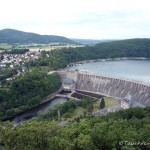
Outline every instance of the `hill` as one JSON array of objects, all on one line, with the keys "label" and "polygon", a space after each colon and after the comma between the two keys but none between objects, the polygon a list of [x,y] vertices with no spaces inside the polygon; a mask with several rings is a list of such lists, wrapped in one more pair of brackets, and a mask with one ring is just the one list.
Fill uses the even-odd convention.
[{"label": "hill", "polygon": [[109,42],[114,40],[108,39],[102,40],[98,40],[94,39],[96,40],[92,39],[80,39],[72,38],[70,39],[78,43],[88,45],[93,45],[104,42]]},{"label": "hill", "polygon": [[4,30],[0,30],[0,43],[8,43],[12,44],[14,43],[27,44],[34,43],[43,44],[47,44],[53,42],[64,43],[73,44],[77,43],[67,38],[62,36],[48,35],[42,35],[34,33],[20,31],[12,29],[2,29]]},{"label": "hill", "polygon": [[95,51],[103,53],[98,55],[102,58],[106,58],[123,57],[143,57],[150,58],[150,39],[144,39],[136,38],[138,39],[133,39],[121,40],[104,43],[101,43],[97,44],[92,48],[96,50]]},{"label": "hill", "polygon": [[35,63],[37,64],[42,65],[49,65],[51,68],[56,69],[62,68],[67,66],[67,64],[75,62],[87,60],[102,59],[127,57],[141,57],[150,58],[150,39],[130,39],[128,40],[124,40],[108,42],[100,43],[92,46],[88,46],[77,48],[67,48],[60,50],[62,51],[57,50],[53,52],[51,56],[48,58],[45,57],[38,60],[39,61]]}]

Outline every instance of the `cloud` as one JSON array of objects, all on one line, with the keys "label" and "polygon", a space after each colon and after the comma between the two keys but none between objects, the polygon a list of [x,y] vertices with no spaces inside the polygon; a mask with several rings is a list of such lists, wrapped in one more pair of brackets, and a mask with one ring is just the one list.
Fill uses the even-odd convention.
[{"label": "cloud", "polygon": [[12,0],[14,1],[6,0],[0,0],[1,7],[0,12],[0,29],[5,28],[13,28],[26,31],[32,32],[36,32],[42,34],[49,34],[62,35],[67,37],[84,38],[94,38],[98,39],[105,38],[121,38],[144,37],[150,37],[149,27],[150,25],[150,16],[149,1],[147,0],[111,0],[72,0],[35,0]]}]

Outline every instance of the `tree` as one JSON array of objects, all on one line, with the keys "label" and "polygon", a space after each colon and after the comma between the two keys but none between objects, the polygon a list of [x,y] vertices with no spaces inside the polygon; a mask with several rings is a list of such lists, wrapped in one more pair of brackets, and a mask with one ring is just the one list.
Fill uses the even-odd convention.
[{"label": "tree", "polygon": [[89,113],[92,113],[93,109],[93,104],[92,103],[88,105],[87,110]]},{"label": "tree", "polygon": [[87,112],[85,110],[83,113],[84,118],[86,116]]},{"label": "tree", "polygon": [[78,118],[75,118],[76,122],[78,122],[79,124],[80,120],[80,117],[76,117]]},{"label": "tree", "polygon": [[4,59],[4,55],[2,55],[4,54],[0,55],[0,60],[3,60]]},{"label": "tree", "polygon": [[[117,150],[126,149],[135,150],[139,149],[142,150],[146,150],[150,149],[149,141],[150,141],[150,125],[150,118],[146,116],[150,114],[150,107],[141,108],[145,115],[139,118],[124,118],[124,114],[119,111],[110,113],[103,116],[98,116],[90,118],[85,119],[79,122],[68,124],[64,126],[60,126],[58,122],[48,120],[44,120],[38,121],[40,120],[33,119],[21,125],[13,130],[13,123],[8,122],[0,122],[0,149],[5,150],[50,150],[48,149],[55,150],[108,150],[112,149]],[[136,108],[130,108],[133,112],[137,110]],[[122,112],[127,113],[129,110],[122,110]],[[57,108],[56,113],[57,113]]]},{"label": "tree", "polygon": [[[44,97],[57,91],[59,88],[61,84],[59,75],[57,74],[53,74],[47,75],[47,72],[45,71],[40,71],[40,69],[33,69],[32,72],[28,72],[23,75],[16,78],[10,82],[11,81],[8,81],[9,85],[8,84],[7,91],[5,88],[0,89],[0,106],[5,109],[4,110],[0,109],[1,118],[2,117],[6,117],[14,115],[20,111],[20,112],[24,110],[25,109],[22,110],[22,106],[24,108],[30,108],[38,104],[42,101]],[[4,116],[1,115],[4,114]]]},{"label": "tree", "polygon": [[29,62],[28,64],[27,62],[24,64],[28,72],[29,72],[30,68]]},{"label": "tree", "polygon": [[106,108],[105,107],[105,102],[103,97],[100,102],[100,109]]}]

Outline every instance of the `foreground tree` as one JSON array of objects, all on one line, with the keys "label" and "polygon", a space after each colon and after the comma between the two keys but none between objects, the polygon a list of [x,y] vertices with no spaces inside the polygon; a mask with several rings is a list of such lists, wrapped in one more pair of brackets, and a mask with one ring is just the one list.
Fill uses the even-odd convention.
[{"label": "foreground tree", "polygon": [[[126,110],[122,110],[117,112],[113,112],[103,116],[91,117],[85,118],[79,122],[75,122],[69,123],[65,126],[61,126],[58,122],[46,120],[39,121],[35,118],[20,125],[14,131],[13,124],[9,122],[0,122],[0,150],[112,150],[110,149],[119,150],[150,150],[150,131],[150,118],[148,117],[150,113],[150,107],[145,108],[131,108]],[[130,118],[124,115],[130,113],[131,111],[136,113],[140,110],[143,111],[143,116],[139,118],[132,113]]]}]

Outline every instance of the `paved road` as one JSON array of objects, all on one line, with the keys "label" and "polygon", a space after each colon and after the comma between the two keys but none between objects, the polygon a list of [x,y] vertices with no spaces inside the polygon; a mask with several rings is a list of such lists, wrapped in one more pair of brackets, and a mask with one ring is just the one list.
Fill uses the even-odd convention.
[{"label": "paved road", "polygon": [[57,71],[50,71],[49,73],[48,71],[48,75],[56,72]]},{"label": "paved road", "polygon": [[114,106],[100,110],[98,110],[92,113],[92,114],[96,116],[105,115],[110,112],[113,112],[123,109],[119,106],[121,105],[117,105],[115,106]]}]

